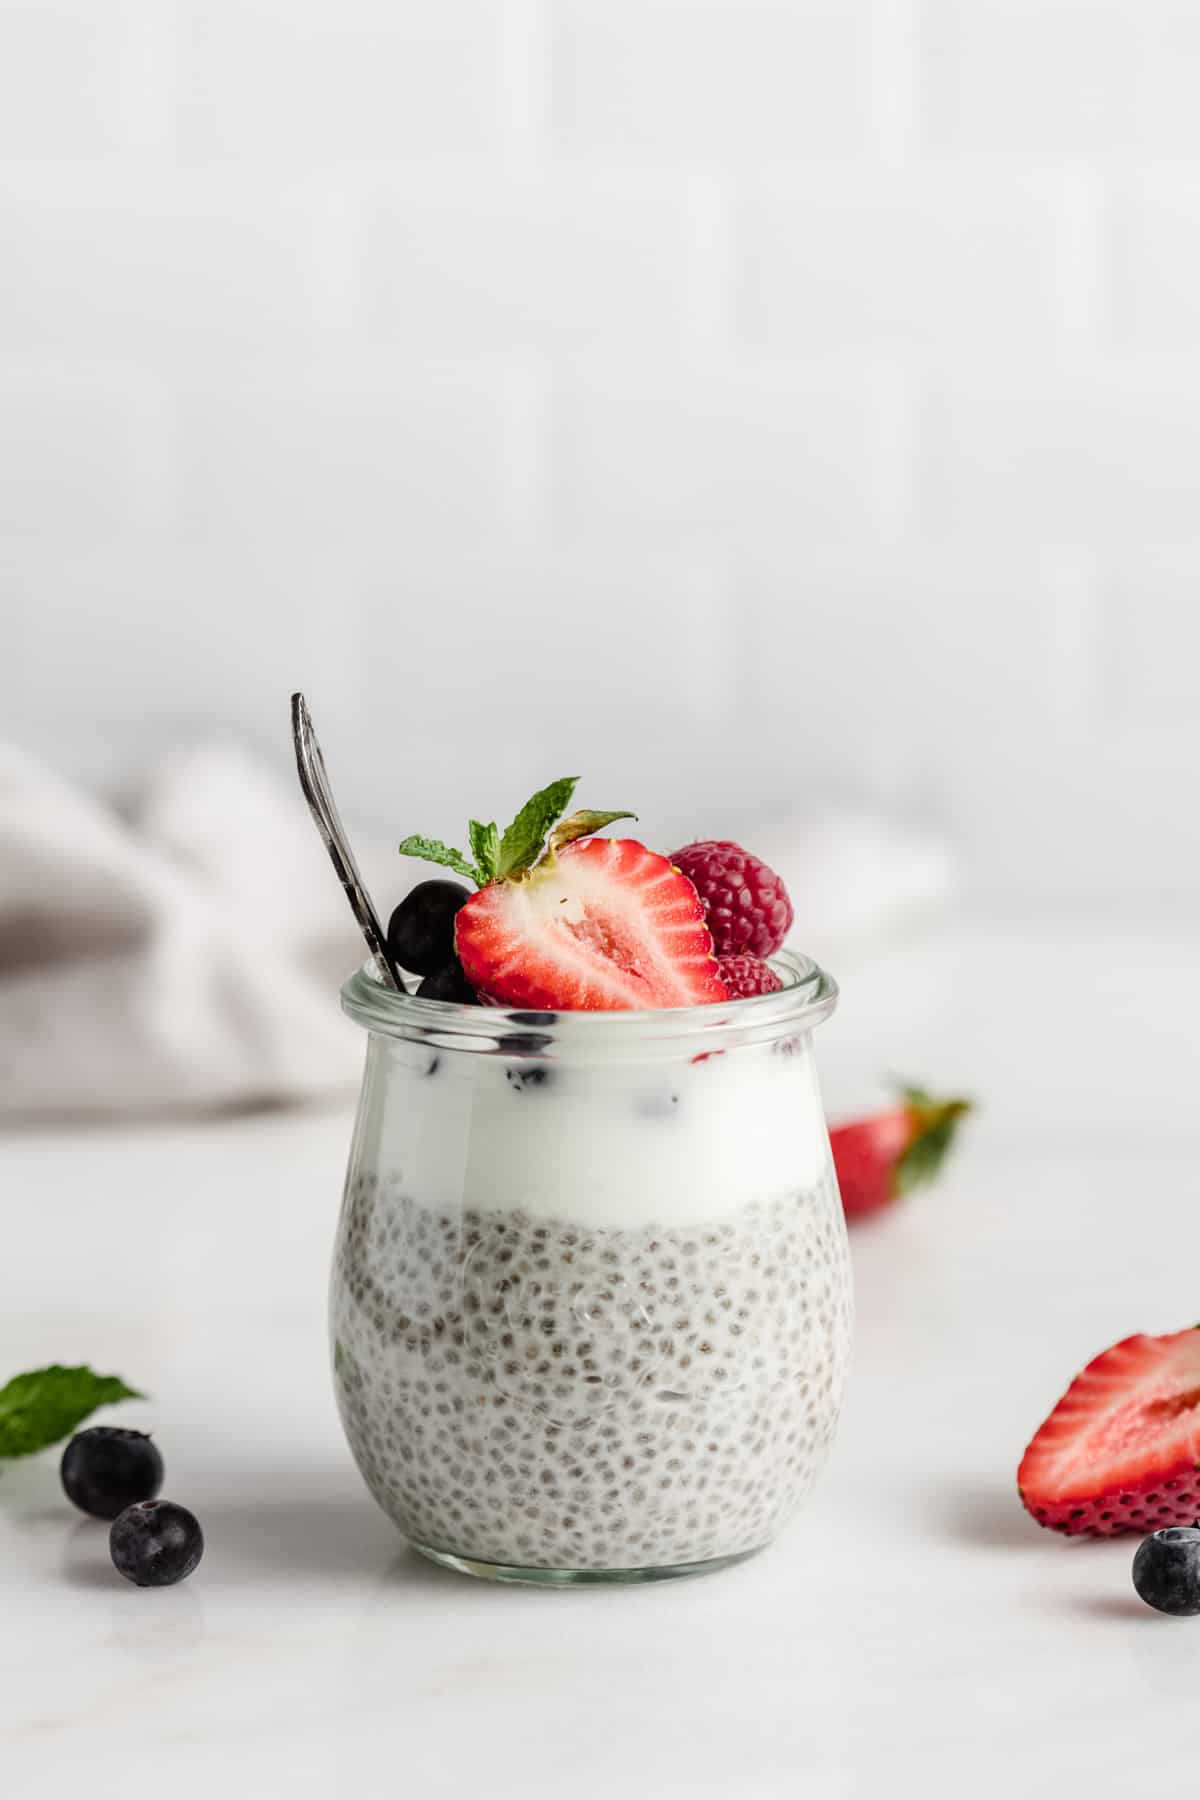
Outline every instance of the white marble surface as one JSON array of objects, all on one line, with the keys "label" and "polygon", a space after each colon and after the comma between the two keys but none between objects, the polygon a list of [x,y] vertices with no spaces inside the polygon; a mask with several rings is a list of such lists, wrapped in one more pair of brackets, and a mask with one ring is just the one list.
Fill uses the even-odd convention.
[{"label": "white marble surface", "polygon": [[53,1453],[0,1473],[0,1781],[12,1796],[238,1795],[512,1795],[869,1796],[898,1793],[1102,1797],[1193,1788],[1200,1747],[1200,1622],[1165,1621],[1143,1609],[1128,1584],[1133,1542],[1068,1544],[1037,1531],[1017,1507],[1012,1476],[1025,1439],[1079,1363],[1126,1331],[1175,1329],[1200,1317],[1194,1031],[1200,997],[1200,937],[1166,925],[1138,931],[1058,924],[970,927],[849,977],[843,1009],[822,1044],[832,1111],[864,1096],[867,1070],[893,1068],[968,1083],[988,1102],[945,1184],[853,1238],[861,1331],[850,1405],[832,1466],[808,1508],[773,1551],[720,1577],[635,1590],[548,1593],[477,1585],[412,1559],[363,1491],[339,1435],[326,1368],[323,1289],[349,1123],[345,1115],[245,1118],[205,1127],[11,1134],[0,1141],[0,1373],[52,1359],[91,1361],[148,1387],[155,1399],[121,1415],[154,1428],[168,1465],[167,1495],[193,1506],[207,1530],[208,1554],[191,1582],[159,1593],[128,1588],[108,1568],[104,1528],[79,1519],[61,1499]]}]

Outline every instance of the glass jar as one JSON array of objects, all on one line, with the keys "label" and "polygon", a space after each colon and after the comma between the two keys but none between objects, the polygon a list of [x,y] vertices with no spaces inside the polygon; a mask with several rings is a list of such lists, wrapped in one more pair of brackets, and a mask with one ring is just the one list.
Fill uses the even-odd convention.
[{"label": "glass jar", "polygon": [[365,967],[343,989],[344,1010],[369,1031],[365,1074],[336,1245],[330,1301],[334,1378],[345,1433],[369,1490],[418,1551],[442,1564],[499,1579],[552,1583],[644,1580],[711,1569],[748,1555],[772,1540],[823,1466],[838,1422],[848,1361],[852,1319],[847,1242],[812,1057],[811,1030],[834,1009],[837,987],[814,963],[786,952],[774,959],[784,990],[748,1000],[650,1012],[536,1013],[438,1003],[391,992]]}]

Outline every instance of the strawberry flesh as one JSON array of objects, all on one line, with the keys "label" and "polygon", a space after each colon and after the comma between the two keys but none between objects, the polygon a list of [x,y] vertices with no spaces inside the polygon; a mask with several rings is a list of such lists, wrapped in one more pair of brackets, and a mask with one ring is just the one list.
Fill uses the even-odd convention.
[{"label": "strawberry flesh", "polygon": [[1194,1525],[1200,1517],[1200,1327],[1159,1338],[1141,1334],[1126,1338],[1095,1358],[1076,1378],[1030,1442],[1018,1470],[1018,1489],[1024,1505],[1041,1525],[1068,1534],[1112,1535],[1134,1531],[1145,1534],[1171,1524]]},{"label": "strawberry flesh", "polygon": [[468,982],[502,1004],[533,1009],[616,1010],[683,1006],[727,999],[700,899],[692,883],[665,859],[634,840],[590,837],[566,845],[549,861],[516,880],[492,882],[470,898],[454,919],[456,948]]}]

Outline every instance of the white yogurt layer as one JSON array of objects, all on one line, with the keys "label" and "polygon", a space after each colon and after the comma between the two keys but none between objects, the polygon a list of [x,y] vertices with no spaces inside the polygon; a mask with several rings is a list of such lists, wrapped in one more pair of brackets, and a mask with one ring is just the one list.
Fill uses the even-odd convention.
[{"label": "white yogurt layer", "polygon": [[809,1041],[794,1039],[786,1052],[778,1046],[752,1046],[689,1062],[563,1064],[450,1051],[437,1056],[413,1045],[375,1037],[369,1053],[377,1063],[366,1083],[358,1137],[366,1166],[394,1174],[417,1202],[434,1210],[514,1210],[597,1227],[665,1226],[720,1219],[758,1201],[814,1186],[828,1167],[828,1145]]}]

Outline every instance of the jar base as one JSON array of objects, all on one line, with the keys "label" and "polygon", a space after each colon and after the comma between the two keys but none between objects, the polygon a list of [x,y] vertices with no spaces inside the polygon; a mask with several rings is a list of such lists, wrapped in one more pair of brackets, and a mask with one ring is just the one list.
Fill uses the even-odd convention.
[{"label": "jar base", "polygon": [[570,1569],[508,1565],[475,1560],[410,1539],[411,1547],[422,1556],[441,1567],[482,1579],[500,1583],[559,1588],[618,1585],[632,1585],[679,1579],[716,1572],[739,1564],[758,1554],[763,1546],[706,1560],[669,1565],[622,1568]]}]

